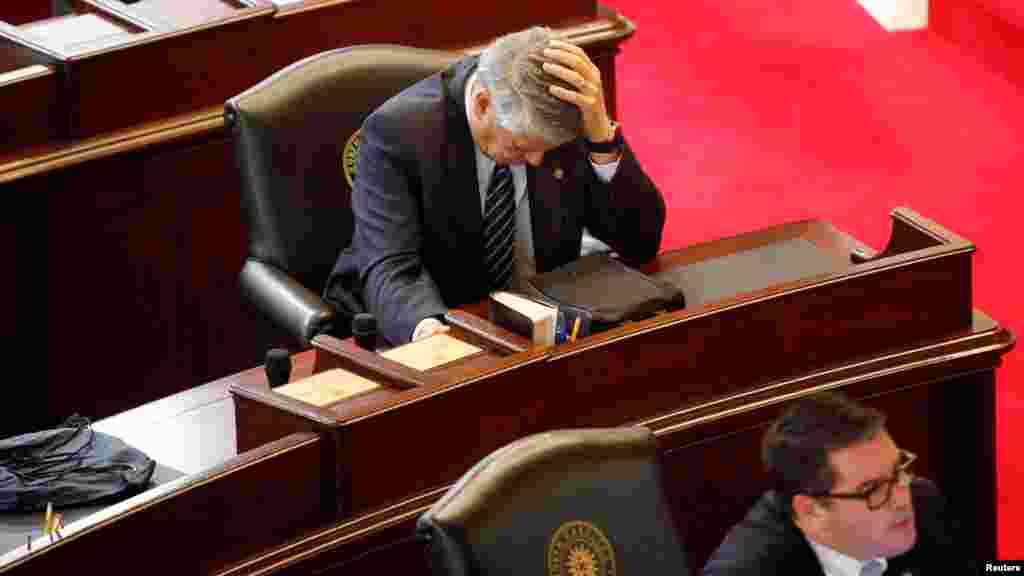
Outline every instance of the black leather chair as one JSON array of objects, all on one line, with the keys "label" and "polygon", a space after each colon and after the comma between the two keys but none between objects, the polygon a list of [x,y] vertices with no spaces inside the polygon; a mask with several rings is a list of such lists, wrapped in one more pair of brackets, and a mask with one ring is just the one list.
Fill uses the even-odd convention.
[{"label": "black leather chair", "polygon": [[468,471],[432,508],[418,519],[417,532],[428,540],[434,576],[487,576],[501,574],[615,575],[687,575],[686,557],[661,485],[658,454],[653,434],[644,427],[562,430],[530,436],[499,449]]},{"label": "black leather chair", "polygon": [[319,297],[339,252],[351,241],[353,225],[350,197],[357,139],[352,138],[368,114],[393,95],[417,81],[452,64],[459,57],[452,53],[392,45],[366,45],[338,49],[314,55],[287,67],[225,103],[225,122],[233,140],[236,162],[241,175],[243,216],[248,227],[248,255],[240,274],[241,289],[248,299],[277,326],[306,344],[314,336],[328,331],[343,336],[350,331],[350,320]]}]

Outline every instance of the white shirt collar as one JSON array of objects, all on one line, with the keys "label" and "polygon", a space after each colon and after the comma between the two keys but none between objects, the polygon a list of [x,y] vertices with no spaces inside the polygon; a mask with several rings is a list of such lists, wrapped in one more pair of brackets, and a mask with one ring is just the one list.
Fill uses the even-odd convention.
[{"label": "white shirt collar", "polygon": [[[829,547],[818,543],[809,538],[808,541],[822,566],[823,570],[827,576],[860,576],[863,565],[867,563],[848,556]],[[884,558],[876,558],[882,565],[883,573],[887,565],[887,560]]]},{"label": "white shirt collar", "polygon": [[[477,177],[481,193],[481,210],[483,209],[484,195],[496,163],[494,159],[485,154],[478,144],[474,140],[474,144],[477,172]],[[518,164],[509,167],[513,175],[515,186],[515,201],[517,208],[525,196],[526,174],[525,164]],[[477,72],[474,71],[466,81],[464,93],[464,103],[467,120],[472,111],[471,93],[477,81]]]}]

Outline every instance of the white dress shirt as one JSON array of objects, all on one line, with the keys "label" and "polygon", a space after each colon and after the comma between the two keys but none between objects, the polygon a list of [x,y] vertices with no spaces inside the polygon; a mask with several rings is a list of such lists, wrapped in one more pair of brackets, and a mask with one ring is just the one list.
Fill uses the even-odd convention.
[{"label": "white dress shirt", "polygon": [[[862,567],[867,563],[856,559],[839,552],[827,546],[818,543],[808,538],[808,540],[821,565],[826,576],[861,576]],[[885,558],[876,558],[876,560],[881,563],[882,573],[887,566],[887,562]]]}]

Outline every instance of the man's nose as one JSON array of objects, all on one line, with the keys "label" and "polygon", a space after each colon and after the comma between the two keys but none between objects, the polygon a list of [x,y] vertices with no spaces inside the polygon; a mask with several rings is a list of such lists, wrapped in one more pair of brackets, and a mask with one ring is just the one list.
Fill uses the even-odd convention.
[{"label": "man's nose", "polygon": [[529,164],[535,167],[540,166],[543,160],[544,152],[537,152],[525,153],[524,155],[526,159]]}]

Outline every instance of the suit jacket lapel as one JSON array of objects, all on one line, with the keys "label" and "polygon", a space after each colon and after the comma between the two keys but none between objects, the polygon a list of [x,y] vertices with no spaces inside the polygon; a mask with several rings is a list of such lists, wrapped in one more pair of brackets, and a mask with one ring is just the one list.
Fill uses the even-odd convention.
[{"label": "suit jacket lapel", "polygon": [[579,254],[579,237],[566,228],[575,224],[568,217],[579,213],[583,206],[576,206],[581,199],[580,184],[571,173],[573,167],[565,146],[548,152],[539,168],[527,165],[527,192],[530,203],[534,253],[538,273],[546,272],[566,262],[566,253]]},{"label": "suit jacket lapel", "polygon": [[474,247],[475,263],[480,261],[482,225],[482,216],[477,176],[475,146],[472,139],[465,108],[465,83],[477,67],[477,58],[466,58],[441,75],[446,102],[445,175],[442,181],[452,185],[441,192],[447,197],[440,200],[451,205],[453,222],[447,224],[454,229],[462,230],[465,235],[466,245]]}]

